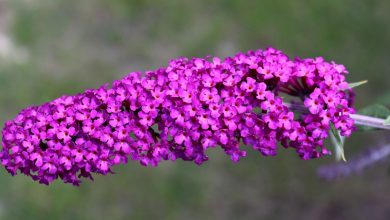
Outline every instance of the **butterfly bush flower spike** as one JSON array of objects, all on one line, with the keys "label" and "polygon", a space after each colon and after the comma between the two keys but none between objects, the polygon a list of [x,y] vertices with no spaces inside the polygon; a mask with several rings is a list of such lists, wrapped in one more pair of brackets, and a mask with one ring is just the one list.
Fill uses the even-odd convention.
[{"label": "butterfly bush flower spike", "polygon": [[[240,53],[222,60],[218,58],[181,58],[170,61],[168,66],[152,71],[130,73],[122,79],[95,89],[91,89],[73,96],[64,96],[43,105],[29,107],[21,111],[14,120],[7,121],[2,132],[2,149],[0,153],[1,164],[13,175],[20,172],[44,184],[49,184],[56,179],[79,186],[81,177],[92,178],[93,173],[105,175],[112,172],[113,165],[127,163],[129,159],[138,161],[145,166],[157,166],[161,161],[182,159],[200,164],[208,160],[207,152],[209,148],[221,147],[234,162],[247,155],[241,143],[251,147],[266,156],[276,155],[280,144],[284,147],[294,149],[302,159],[317,158],[330,153],[323,144],[332,123],[344,136],[349,136],[354,128],[354,122],[349,115],[354,113],[353,105],[353,94],[345,80],[346,69],[341,65],[325,61],[321,58],[291,59],[280,51],[270,48],[265,50],[250,51],[246,53]],[[287,96],[292,102],[300,104],[306,108],[307,112],[294,112],[284,103]]]}]

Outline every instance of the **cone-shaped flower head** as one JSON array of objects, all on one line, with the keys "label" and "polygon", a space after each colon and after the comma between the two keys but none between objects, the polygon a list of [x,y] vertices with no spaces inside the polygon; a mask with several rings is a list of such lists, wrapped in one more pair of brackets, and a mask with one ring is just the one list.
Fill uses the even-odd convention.
[{"label": "cone-shaped flower head", "polygon": [[[167,67],[143,73],[134,72],[113,83],[72,96],[65,96],[39,106],[30,107],[20,112],[14,120],[6,122],[3,130],[2,149],[0,156],[1,163],[13,176],[19,171],[46,185],[58,178],[67,183],[78,185],[82,176],[92,178],[91,173],[106,174],[111,172],[113,165],[127,162],[128,159],[137,160],[143,165],[157,166],[160,161],[182,159],[200,164],[208,159],[206,152],[208,148],[219,146],[235,161],[246,155],[240,143],[251,146],[266,156],[277,155],[278,143],[287,148],[294,148],[300,157],[304,159],[317,158],[330,152],[322,145],[332,122],[342,135],[349,136],[353,128],[353,120],[348,116],[355,111],[351,107],[353,97],[345,80],[346,69],[342,65],[326,62],[321,58],[291,60],[280,51],[270,48],[266,50],[249,51],[222,60],[218,58],[181,58],[171,61]],[[284,104],[287,98],[307,107],[307,112],[295,113]]]}]

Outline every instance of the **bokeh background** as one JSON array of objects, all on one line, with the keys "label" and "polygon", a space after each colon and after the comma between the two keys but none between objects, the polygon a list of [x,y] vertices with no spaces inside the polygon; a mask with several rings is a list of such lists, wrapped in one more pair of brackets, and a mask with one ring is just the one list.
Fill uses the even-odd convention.
[{"label": "bokeh background", "polygon": [[[273,46],[284,51],[291,56],[307,57],[320,56],[345,64],[350,72],[349,81],[369,80],[369,84],[358,88],[357,104],[359,108],[376,102],[389,100],[390,84],[390,0],[347,0],[289,1],[283,0],[261,1],[229,0],[168,0],[164,1],[142,0],[131,1],[125,0],[0,0],[0,124],[12,118],[24,107],[34,104],[40,104],[66,94],[73,94],[120,78],[130,71],[154,69],[179,56],[231,55],[239,51]],[[390,178],[386,161],[359,174],[333,181],[324,181],[315,174],[319,166],[333,162],[335,158],[329,157],[311,161],[301,161],[292,150],[281,150],[277,157],[266,158],[248,148],[248,156],[236,165],[217,148],[210,152],[210,161],[199,167],[189,162],[164,162],[157,168],[145,168],[135,162],[115,168],[117,174],[105,177],[97,176],[94,182],[86,181],[78,188],[58,182],[49,187],[41,185],[24,176],[11,177],[4,169],[0,168],[0,219],[51,219],[111,219],[334,219],[390,219]],[[346,144],[346,156],[350,157],[370,147],[390,133],[356,133]]]}]

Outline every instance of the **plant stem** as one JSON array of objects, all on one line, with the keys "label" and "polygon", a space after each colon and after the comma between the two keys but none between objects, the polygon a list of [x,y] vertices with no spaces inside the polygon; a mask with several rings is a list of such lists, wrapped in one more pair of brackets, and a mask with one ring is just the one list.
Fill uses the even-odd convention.
[{"label": "plant stem", "polygon": [[370,127],[387,130],[390,130],[390,125],[386,125],[384,124],[385,120],[380,118],[377,118],[369,116],[362,115],[356,114],[351,114],[350,116],[355,122],[355,124],[363,126]]},{"label": "plant stem", "polygon": [[[356,125],[364,126],[369,127],[386,130],[390,130],[390,125],[386,125],[384,124],[385,120],[383,119],[369,116],[357,114],[351,114],[350,116],[354,121]],[[307,113],[308,111],[306,107],[300,104],[290,103],[285,103],[283,104],[292,110],[298,111],[302,113]]]}]

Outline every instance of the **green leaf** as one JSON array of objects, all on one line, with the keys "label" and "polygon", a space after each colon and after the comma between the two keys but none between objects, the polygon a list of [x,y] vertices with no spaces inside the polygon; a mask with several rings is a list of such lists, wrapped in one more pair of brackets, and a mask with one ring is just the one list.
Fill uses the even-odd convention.
[{"label": "green leaf", "polygon": [[344,147],[345,137],[341,136],[340,132],[335,128],[333,124],[331,124],[331,128],[330,133],[332,143],[333,143],[335,155],[337,161],[344,160],[342,161],[346,162],[346,160],[344,152]]},{"label": "green leaf", "polygon": [[363,81],[351,83],[348,84],[350,89],[360,86],[367,83],[368,81],[369,80],[365,80]]},{"label": "green leaf", "polygon": [[382,105],[378,104],[376,104],[364,108],[359,111],[358,113],[364,115],[380,118],[385,119],[389,117],[390,115],[390,110],[386,107]]}]

